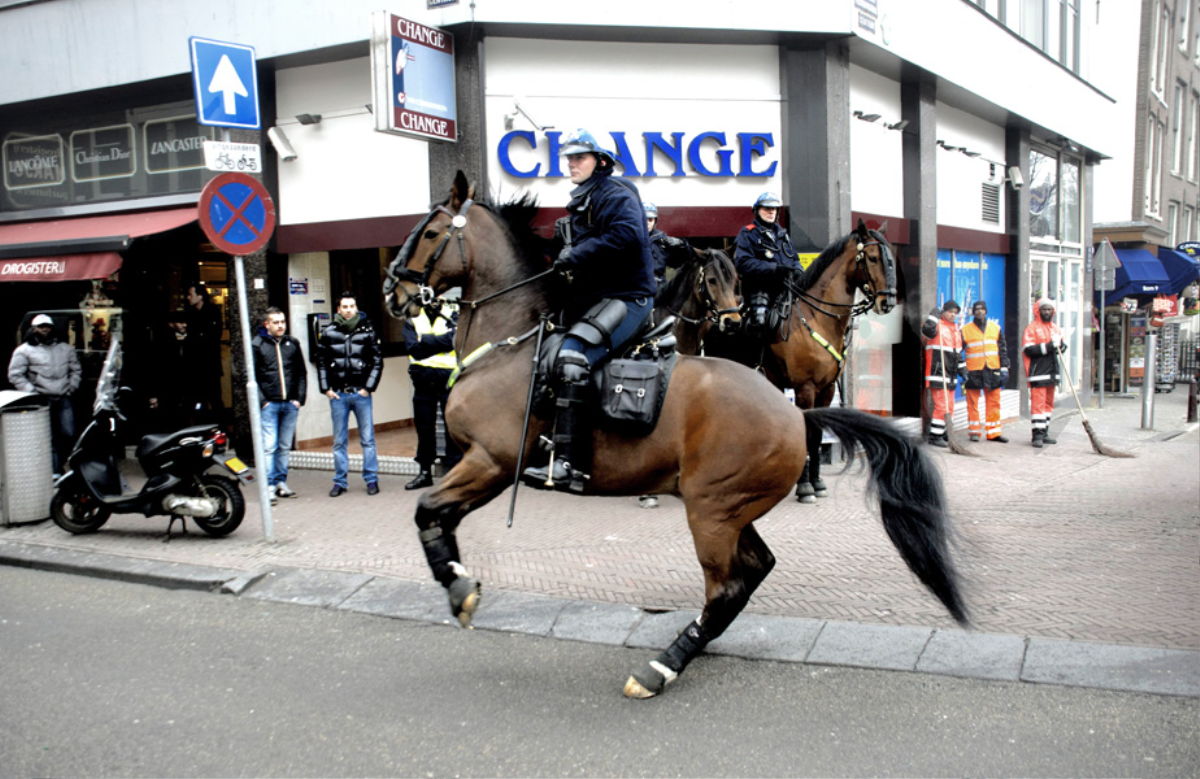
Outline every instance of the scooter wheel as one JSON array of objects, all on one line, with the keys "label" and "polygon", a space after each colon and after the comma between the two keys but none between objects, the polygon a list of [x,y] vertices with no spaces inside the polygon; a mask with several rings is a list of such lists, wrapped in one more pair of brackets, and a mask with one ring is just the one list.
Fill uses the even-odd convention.
[{"label": "scooter wheel", "polygon": [[223,537],[237,529],[243,520],[245,512],[245,500],[238,481],[214,475],[203,475],[201,480],[209,497],[218,499],[222,507],[211,517],[190,517],[204,532],[213,537]]},{"label": "scooter wheel", "polygon": [[101,502],[74,483],[60,486],[53,497],[50,505],[52,520],[61,528],[73,534],[85,534],[95,532],[106,523],[111,515],[110,509]]}]

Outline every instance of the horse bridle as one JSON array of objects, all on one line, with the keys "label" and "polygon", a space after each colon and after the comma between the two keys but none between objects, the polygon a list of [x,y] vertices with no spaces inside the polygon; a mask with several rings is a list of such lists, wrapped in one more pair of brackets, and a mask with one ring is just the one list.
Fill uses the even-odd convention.
[{"label": "horse bridle", "polygon": [[874,307],[876,299],[881,295],[895,297],[897,293],[894,287],[886,288],[882,290],[875,290],[867,265],[869,259],[866,253],[867,246],[879,246],[881,255],[880,260],[884,263],[885,269],[890,266],[894,269],[895,261],[888,243],[880,234],[873,230],[869,230],[868,234],[873,240],[864,243],[860,242],[857,247],[855,277],[859,284],[859,289],[863,292],[865,299],[854,306],[851,313],[853,317],[867,313]]},{"label": "horse bridle", "polygon": [[705,272],[706,264],[701,264],[696,284],[696,289],[704,302],[705,309],[705,315],[697,319],[693,319],[683,315],[682,312],[671,310],[673,315],[690,325],[698,325],[704,322],[719,325],[721,316],[729,314],[740,313],[742,306],[722,309],[718,309],[715,302],[709,294],[705,285]]},{"label": "horse bridle", "polygon": [[[464,272],[467,267],[463,233],[467,223],[467,213],[473,204],[474,200],[468,199],[462,203],[459,213],[455,214],[443,205],[437,205],[410,233],[393,263],[389,266],[384,287],[385,298],[393,293],[399,282],[405,281],[416,284],[418,288],[418,299],[423,306],[431,303],[436,297],[436,292],[428,283],[434,269],[452,238],[456,238]],[[440,212],[451,216],[451,225],[443,235],[440,243],[422,272],[418,272],[407,267],[407,263],[414,249],[418,238],[430,223]]]}]

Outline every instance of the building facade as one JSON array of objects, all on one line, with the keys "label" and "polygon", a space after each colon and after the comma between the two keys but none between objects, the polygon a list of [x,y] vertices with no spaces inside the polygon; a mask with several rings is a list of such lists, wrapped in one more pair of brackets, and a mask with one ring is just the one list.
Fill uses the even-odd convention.
[{"label": "building facade", "polygon": [[[332,311],[341,289],[353,290],[392,348],[403,340],[378,300],[383,268],[431,202],[444,198],[455,171],[462,168],[480,191],[502,201],[529,189],[538,196],[546,225],[561,213],[571,187],[555,152],[560,138],[580,126],[611,140],[625,174],[659,207],[661,228],[702,245],[728,246],[764,190],[782,194],[792,236],[812,253],[849,233],[859,218],[886,230],[897,249],[901,305],[894,313],[859,319],[845,373],[844,402],[876,413],[921,416],[922,352],[918,328],[928,310],[952,297],[964,305],[985,298],[1014,351],[1037,294],[1056,296],[1076,371],[1092,368],[1083,341],[1091,315],[1092,190],[1097,163],[1114,153],[1102,128],[1116,104],[1094,66],[1093,42],[1110,33],[1093,0],[990,1],[934,0],[917,9],[897,0],[765,0],[749,14],[726,3],[613,1],[599,20],[590,8],[544,0],[439,4],[402,0],[389,11],[454,36],[457,140],[450,143],[376,132],[370,47],[372,4],[217,2],[202,10],[171,1],[149,21],[118,0],[0,4],[0,44],[18,64],[0,93],[0,131],[5,151],[6,190],[0,206],[0,251],[33,271],[34,260],[97,254],[104,246],[67,243],[68,225],[90,240],[124,235],[113,293],[123,310],[130,349],[158,315],[177,305],[183,277],[207,276],[222,302],[230,298],[227,267],[192,222],[134,236],[131,216],[190,207],[210,173],[196,148],[218,131],[195,124],[187,41],[194,35],[255,46],[264,131],[237,130],[232,138],[262,145],[262,177],[278,201],[279,225],[269,250],[251,259],[251,311],[283,305],[297,334]],[[19,282],[0,282],[5,311],[35,300],[69,309],[93,279],[53,281],[34,275]],[[378,424],[402,424],[412,415],[404,359],[392,350],[375,413]],[[311,403],[300,416],[299,439],[319,443],[331,433],[323,404]],[[1005,401],[1015,415],[1020,374],[1015,371]],[[265,129],[287,138],[288,153],[276,153]],[[64,259],[81,278],[101,272]],[[228,374],[236,377],[238,348],[232,348]]]}]

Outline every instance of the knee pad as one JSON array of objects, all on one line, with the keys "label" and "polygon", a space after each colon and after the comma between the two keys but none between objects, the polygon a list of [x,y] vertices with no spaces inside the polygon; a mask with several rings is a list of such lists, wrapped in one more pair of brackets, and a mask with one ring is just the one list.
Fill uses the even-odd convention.
[{"label": "knee pad", "polygon": [[586,383],[590,374],[590,365],[585,355],[577,351],[571,350],[563,350],[559,353],[555,366],[556,375],[564,385]]},{"label": "knee pad", "polygon": [[601,301],[590,308],[579,321],[569,328],[567,336],[574,336],[590,346],[603,346],[607,349],[612,349],[612,335],[624,319],[627,311],[627,305],[623,300],[609,298]]}]

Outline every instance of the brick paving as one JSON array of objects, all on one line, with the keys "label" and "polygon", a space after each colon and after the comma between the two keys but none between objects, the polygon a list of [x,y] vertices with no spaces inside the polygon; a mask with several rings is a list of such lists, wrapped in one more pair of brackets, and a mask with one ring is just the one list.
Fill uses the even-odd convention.
[{"label": "brick paving", "polygon": [[[1186,388],[1156,397],[1155,430],[1140,430],[1141,400],[1107,397],[1104,409],[1087,409],[1088,417],[1104,444],[1135,453],[1136,459],[1111,459],[1094,454],[1078,416],[1059,411],[1059,445],[1039,450],[1030,448],[1028,420],[1006,425],[1011,444],[968,444],[985,456],[973,459],[937,450],[956,524],[958,563],[965,576],[976,628],[990,633],[1200,650],[1200,431],[1185,422]],[[465,565],[490,588],[660,609],[697,609],[702,603],[703,582],[680,501],[666,496],[658,510],[639,509],[636,498],[579,498],[521,488],[514,528],[504,528],[510,492],[468,517],[459,534]],[[273,566],[360,572],[408,580],[427,581],[428,571],[411,523],[417,495],[401,489],[408,476],[383,476],[381,495],[368,498],[361,480],[351,476],[351,493],[328,499],[329,473],[295,470],[288,482],[302,497],[281,501],[274,511],[276,543],[264,542],[254,492],[244,525],[227,539],[210,539],[197,531],[162,542],[166,521],[116,516],[96,535],[72,537],[48,522],[0,529],[0,539],[147,559],[255,570]],[[748,604],[747,613],[878,624],[950,627],[952,621],[906,570],[863,495],[864,476],[828,468],[831,496],[809,507],[788,500],[756,523],[778,560],[777,567]],[[387,443],[388,451],[404,452],[403,434]]]}]

